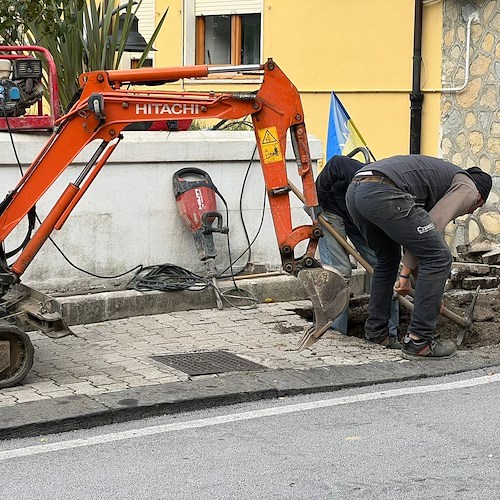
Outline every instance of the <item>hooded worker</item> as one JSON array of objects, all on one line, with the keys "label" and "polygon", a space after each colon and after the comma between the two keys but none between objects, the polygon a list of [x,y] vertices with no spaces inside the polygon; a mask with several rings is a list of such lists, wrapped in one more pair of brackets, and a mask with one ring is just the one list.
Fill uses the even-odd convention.
[{"label": "hooded worker", "polygon": [[409,289],[409,277],[419,266],[415,287],[414,308],[402,348],[403,357],[410,359],[442,359],[456,355],[456,345],[451,341],[437,339],[435,330],[445,284],[450,272],[452,256],[443,236],[446,225],[457,217],[472,212],[483,205],[488,197],[492,184],[491,176],[476,167],[464,170],[453,164],[440,159],[422,155],[393,156],[361,168],[356,174],[346,194],[347,207],[354,221],[369,245],[375,252],[377,259],[373,277],[367,320],[365,324],[365,336],[368,340],[382,345],[387,342],[390,311],[394,283],[398,277],[402,247],[406,248],[402,267],[399,273],[400,292]]}]

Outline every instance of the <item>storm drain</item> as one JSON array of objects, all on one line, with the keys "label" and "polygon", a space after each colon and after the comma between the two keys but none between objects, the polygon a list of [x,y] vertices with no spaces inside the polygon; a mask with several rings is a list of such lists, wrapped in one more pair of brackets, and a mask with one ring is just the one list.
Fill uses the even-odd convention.
[{"label": "storm drain", "polygon": [[175,369],[191,375],[200,375],[213,374],[237,371],[252,371],[265,369],[265,367],[256,363],[249,361],[231,353],[224,351],[210,351],[202,352],[157,356],[151,357],[157,361],[163,363]]}]

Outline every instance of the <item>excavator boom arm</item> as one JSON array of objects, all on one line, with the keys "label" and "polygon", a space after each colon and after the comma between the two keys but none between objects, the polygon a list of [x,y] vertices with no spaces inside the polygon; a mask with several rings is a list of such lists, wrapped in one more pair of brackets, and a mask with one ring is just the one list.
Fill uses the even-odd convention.
[{"label": "excavator boom arm", "polygon": [[[86,73],[80,77],[81,93],[78,99],[66,114],[57,120],[57,127],[42,150],[13,190],[0,206],[0,243],[6,238],[80,152],[91,142],[100,140],[100,146],[76,181],[70,184],[18,258],[8,269],[18,278],[25,270],[54,228],[59,229],[78,200],[103,165],[122,136],[121,131],[132,123],[172,119],[236,119],[247,116],[252,118],[265,183],[284,270],[295,275],[303,267],[316,267],[314,255],[321,232],[314,213],[318,204],[316,195],[302,107],[298,91],[277,65],[270,59],[265,65],[226,68],[210,68],[206,66],[181,67],[177,68],[101,71]],[[263,81],[257,92],[180,92],[173,91],[151,90],[151,86],[184,78],[195,78],[222,71],[257,72],[263,75]],[[288,129],[291,135],[303,188],[306,206],[312,207],[313,219],[311,225],[293,227],[292,223],[285,155]],[[308,239],[307,250],[303,256],[295,258],[294,251],[296,244]],[[123,87],[129,84],[150,86],[143,90],[130,90]]]}]

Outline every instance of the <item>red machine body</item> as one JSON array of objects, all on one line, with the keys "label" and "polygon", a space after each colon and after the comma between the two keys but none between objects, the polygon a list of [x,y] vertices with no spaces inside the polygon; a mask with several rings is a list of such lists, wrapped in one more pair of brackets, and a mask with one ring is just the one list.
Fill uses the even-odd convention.
[{"label": "red machine body", "polygon": [[[217,189],[206,171],[193,167],[179,170],[173,175],[173,186],[178,210],[185,223],[192,230],[200,261],[207,261],[215,258],[217,254],[213,239],[213,232],[227,233],[229,228],[223,227],[222,215],[217,210],[216,196]],[[215,273],[215,268],[210,270]],[[216,220],[217,224],[213,225]]]},{"label": "red machine body", "polygon": [[186,225],[194,232],[198,230],[202,227],[202,216],[208,212],[217,212],[217,206],[215,192],[215,187],[207,173],[200,169],[194,168],[185,168],[176,172],[173,177],[174,191],[178,210]]}]

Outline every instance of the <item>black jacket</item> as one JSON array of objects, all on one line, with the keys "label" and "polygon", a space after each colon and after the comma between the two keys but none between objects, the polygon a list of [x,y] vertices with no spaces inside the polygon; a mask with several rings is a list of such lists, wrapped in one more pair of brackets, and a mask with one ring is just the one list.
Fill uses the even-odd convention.
[{"label": "black jacket", "polygon": [[465,171],[453,164],[438,158],[415,154],[390,157],[367,165],[361,169],[380,173],[392,180],[400,189],[415,196],[417,203],[421,203],[428,212],[446,193],[452,184],[454,176],[458,173],[469,174]]},{"label": "black jacket", "polygon": [[360,168],[366,166],[363,163],[345,156],[336,155],[329,160],[321,171],[316,180],[316,187],[319,203],[323,209],[338,215],[342,217],[347,231],[359,232],[352,219],[347,209],[345,199],[346,192],[355,174]]}]

